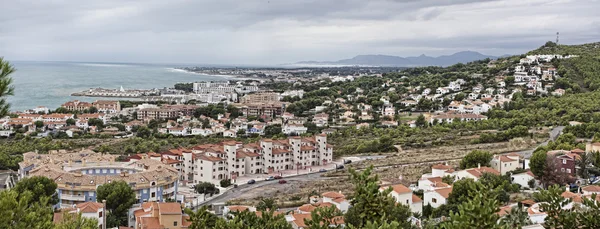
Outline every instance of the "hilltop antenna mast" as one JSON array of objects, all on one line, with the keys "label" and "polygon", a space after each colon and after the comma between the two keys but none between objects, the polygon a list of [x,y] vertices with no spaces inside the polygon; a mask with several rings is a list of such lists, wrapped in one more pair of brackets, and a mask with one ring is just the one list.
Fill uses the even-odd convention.
[{"label": "hilltop antenna mast", "polygon": [[556,35],[556,44],[558,44],[559,40],[559,32],[557,32]]}]

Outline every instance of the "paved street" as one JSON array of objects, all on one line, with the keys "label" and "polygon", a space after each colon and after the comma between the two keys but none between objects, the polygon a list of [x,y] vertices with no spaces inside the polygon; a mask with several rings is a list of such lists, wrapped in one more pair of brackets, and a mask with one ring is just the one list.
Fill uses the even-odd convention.
[{"label": "paved street", "polygon": [[525,158],[530,158],[532,155],[533,151],[537,148],[541,146],[546,146],[550,140],[556,140],[560,135],[565,127],[566,126],[557,126],[550,131],[550,138],[547,140],[541,143],[536,147],[532,149],[528,150],[520,151],[515,153],[522,155]]}]

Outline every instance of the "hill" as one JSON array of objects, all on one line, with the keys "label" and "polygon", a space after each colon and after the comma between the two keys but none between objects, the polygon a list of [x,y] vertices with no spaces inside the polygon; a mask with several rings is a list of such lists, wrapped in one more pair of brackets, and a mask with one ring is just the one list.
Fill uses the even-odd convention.
[{"label": "hill", "polygon": [[465,51],[447,55],[435,57],[428,56],[424,54],[416,57],[404,57],[385,55],[359,55],[352,58],[335,61],[303,61],[295,64],[323,65],[353,65],[376,66],[412,67],[423,66],[448,66],[460,63],[466,63],[487,58],[494,59],[498,57],[481,54],[477,52],[469,51]]},{"label": "hill", "polygon": [[576,55],[580,57],[560,60],[555,62],[559,74],[572,83],[576,83],[582,88],[588,90],[595,90],[600,89],[600,42],[590,43],[578,45],[558,45],[555,43],[549,41],[543,46],[526,54],[528,55],[545,54],[568,55]]}]

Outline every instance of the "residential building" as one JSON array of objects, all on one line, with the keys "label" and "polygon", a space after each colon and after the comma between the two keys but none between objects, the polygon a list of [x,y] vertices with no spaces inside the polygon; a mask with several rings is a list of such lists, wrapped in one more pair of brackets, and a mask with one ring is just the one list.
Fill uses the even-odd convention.
[{"label": "residential building", "polygon": [[293,137],[283,140],[279,140],[263,139],[257,143],[242,144],[241,142],[230,141],[226,141],[219,144],[208,144],[195,146],[188,152],[183,152],[184,164],[184,172],[186,180],[191,183],[208,182],[218,184],[223,179],[235,179],[240,176],[248,174],[277,173],[283,170],[293,170],[299,168],[307,168],[318,165],[325,165],[331,163],[333,159],[333,149],[331,145],[327,144],[327,136],[323,134],[312,137]]},{"label": "residential building", "polygon": [[282,131],[284,134],[289,135],[299,135],[303,134],[307,132],[307,127],[303,126],[305,125],[295,124],[287,124],[283,126]]},{"label": "residential building", "polygon": [[391,187],[392,189],[390,195],[395,199],[397,203],[402,204],[408,206],[413,213],[422,213],[423,201],[419,197],[413,194],[412,190],[401,184],[397,184],[390,186],[385,186],[380,188],[380,191],[384,191]]},{"label": "residential building", "polygon": [[312,122],[316,124],[317,127],[323,127],[328,125],[329,114],[325,113],[320,113],[313,116]]},{"label": "residential building", "polygon": [[88,109],[92,107],[92,104],[88,102],[84,102],[77,100],[73,100],[75,101],[70,101],[63,104],[60,106],[70,111],[83,111]]},{"label": "residential building", "polygon": [[442,205],[446,204],[450,194],[452,192],[452,188],[451,186],[449,187],[437,188],[433,188],[424,192],[424,201],[423,205],[429,205],[433,207],[433,208],[437,208]]},{"label": "residential building", "polygon": [[242,113],[244,117],[248,117],[253,116],[258,117],[271,118],[280,117],[284,113],[287,103],[283,102],[283,103],[278,102],[274,103],[251,104],[236,104]]},{"label": "residential building", "polygon": [[53,219],[54,224],[58,224],[62,222],[69,213],[71,217],[77,217],[76,214],[81,214],[82,218],[95,219],[98,223],[98,229],[107,229],[106,223],[106,219],[107,213],[103,203],[93,202],[84,202],[79,204],[74,205],[71,207],[67,206],[59,211],[55,212]]},{"label": "residential building", "polygon": [[519,155],[513,154],[509,155],[495,155],[491,161],[490,163],[492,168],[499,172],[501,175],[505,175],[507,173],[518,169],[522,167],[519,161]]},{"label": "residential building", "polygon": [[346,198],[341,192],[326,192],[321,195],[323,197],[322,198],[321,202],[326,203],[330,203],[334,205],[339,210],[343,213],[346,213],[350,207],[350,203]]},{"label": "residential building", "polygon": [[116,162],[116,155],[96,153],[90,150],[85,150],[68,152],[64,150],[52,150],[47,154],[41,154],[30,152],[23,154],[23,161],[19,163],[19,178],[34,176],[43,176],[54,180],[58,185],[57,190],[59,202],[56,207],[70,206],[88,201],[96,201],[96,188],[103,184],[121,180],[127,182],[135,192],[138,203],[145,201],[165,201],[169,199],[174,199],[177,191],[178,171],[174,168],[157,160],[148,158],[127,162]]},{"label": "residential building", "polygon": [[580,156],[576,154],[569,151],[563,150],[555,150],[547,152],[548,156],[553,157],[556,168],[558,170],[572,176],[576,176],[576,162],[579,157],[580,159]]},{"label": "residential building", "polygon": [[174,119],[178,117],[179,116],[179,112],[178,111],[174,109],[158,108],[143,108],[145,109],[140,109],[137,113],[137,119],[147,121],[156,119],[160,119],[164,120],[169,119]]},{"label": "residential building", "polygon": [[485,173],[489,173],[497,175],[501,174],[496,170],[492,168],[488,167],[483,167],[479,166],[476,168],[466,169],[464,170],[456,171],[452,173],[456,180],[465,179],[473,179],[476,181]]},{"label": "residential building", "polygon": [[182,213],[181,203],[167,203],[145,202],[137,209],[133,211],[133,217],[135,217],[135,224],[134,229],[180,229],[187,228],[191,225],[191,221],[189,221],[189,216]]},{"label": "residential building", "polygon": [[278,102],[279,100],[279,95],[278,93],[270,92],[262,92],[258,93],[250,94],[246,95],[240,99],[240,103],[245,104],[254,104],[269,103]]},{"label": "residential building", "polygon": [[121,111],[121,106],[119,101],[100,100],[96,100],[96,101],[92,103],[92,107],[93,106],[97,108],[99,112],[106,113],[111,113],[109,114],[117,113]]},{"label": "residential building", "polygon": [[470,114],[466,113],[462,114],[452,113],[444,113],[430,117],[430,123],[433,123],[435,119],[439,123],[443,122],[446,123],[451,123],[455,120],[466,121],[475,121],[488,120],[487,116],[482,115],[478,114]]},{"label": "residential building", "polygon": [[522,188],[529,187],[529,183],[531,180],[535,180],[535,176],[534,175],[531,171],[526,171],[528,172],[525,172],[517,174],[512,174],[511,177],[511,181],[512,183],[519,184]]}]

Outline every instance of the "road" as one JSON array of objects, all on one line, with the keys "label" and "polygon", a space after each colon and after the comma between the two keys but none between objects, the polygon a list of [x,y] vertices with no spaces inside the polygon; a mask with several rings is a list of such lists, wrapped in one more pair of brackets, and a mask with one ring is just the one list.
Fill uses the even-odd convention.
[{"label": "road", "polygon": [[[221,195],[202,204],[203,205],[208,205],[216,203],[223,203],[237,198],[246,192],[262,187],[272,185],[279,185],[277,180],[268,181],[262,180],[257,180],[255,184],[250,185],[246,184],[242,184],[235,188],[226,191]],[[516,152],[517,153],[524,156],[525,158],[529,158],[535,149],[538,147],[547,145],[550,140],[556,140],[565,127],[563,126],[557,126],[550,131],[550,138],[533,149]],[[312,173],[308,174],[303,174],[291,177],[286,177],[283,179],[290,181],[312,181],[316,180],[331,179],[328,177],[322,177],[320,173]],[[454,161],[461,160],[460,159],[442,160],[434,160],[423,162],[412,163],[393,165],[377,166],[378,169],[387,168],[400,167],[440,162],[441,163],[449,161]],[[372,159],[378,159],[385,158],[385,156],[360,156],[361,159],[371,158]]]},{"label": "road", "polygon": [[[202,204],[203,205],[208,205],[216,203],[223,203],[228,201],[232,199],[236,199],[237,198],[246,192],[250,191],[250,190],[265,186],[274,185],[278,185],[279,180],[274,180],[270,181],[262,180],[263,181],[258,181],[254,184],[242,184],[235,188],[229,190],[225,192],[221,195]],[[313,173],[309,174],[302,174],[297,176],[284,178],[284,180],[291,181],[310,181],[326,179],[331,179],[328,177],[321,177],[322,173]]]},{"label": "road", "polygon": [[550,131],[550,138],[547,140],[541,143],[536,147],[532,149],[528,150],[520,151],[515,153],[519,154],[525,158],[530,158],[532,155],[533,151],[537,148],[542,146],[546,146],[550,140],[555,141],[562,132],[565,127],[566,126],[557,126]]}]

